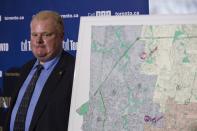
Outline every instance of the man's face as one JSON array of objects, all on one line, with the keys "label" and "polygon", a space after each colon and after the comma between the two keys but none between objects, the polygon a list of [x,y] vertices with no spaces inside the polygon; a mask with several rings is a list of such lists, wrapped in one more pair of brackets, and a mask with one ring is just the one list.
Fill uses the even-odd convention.
[{"label": "man's face", "polygon": [[56,25],[52,19],[42,20],[38,20],[34,19],[31,24],[31,48],[34,55],[37,59],[44,63],[45,62],[52,59],[53,58],[57,55],[59,54],[62,49],[63,33],[59,33],[56,27]]}]

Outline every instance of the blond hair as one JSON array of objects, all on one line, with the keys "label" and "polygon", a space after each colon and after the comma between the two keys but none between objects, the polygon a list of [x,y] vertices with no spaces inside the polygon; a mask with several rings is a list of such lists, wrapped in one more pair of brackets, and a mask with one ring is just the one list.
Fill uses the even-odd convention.
[{"label": "blond hair", "polygon": [[56,12],[55,11],[43,10],[45,11],[41,11],[36,14],[37,15],[34,15],[31,21],[31,24],[33,20],[40,20],[53,19],[56,24],[56,27],[59,32],[64,34],[64,24],[63,20],[60,15]]}]

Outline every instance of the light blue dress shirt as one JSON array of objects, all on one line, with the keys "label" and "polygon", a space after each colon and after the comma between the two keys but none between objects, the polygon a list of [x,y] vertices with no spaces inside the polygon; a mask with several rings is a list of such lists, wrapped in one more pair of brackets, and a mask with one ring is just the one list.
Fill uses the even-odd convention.
[{"label": "light blue dress shirt", "polygon": [[[43,66],[44,68],[41,73],[39,79],[38,79],[33,93],[32,96],[29,107],[28,108],[26,119],[25,126],[25,131],[28,131],[29,129],[33,114],[37,103],[44,86],[49,76],[53,70],[55,66],[58,62],[60,58],[60,56],[57,57],[51,60],[46,62]],[[12,111],[10,125],[10,131],[13,131],[15,118],[20,104],[23,96],[30,81],[32,77],[36,70],[36,65],[40,64],[39,63],[39,61],[37,60],[30,72],[28,76],[22,86],[20,90],[14,107]]]}]

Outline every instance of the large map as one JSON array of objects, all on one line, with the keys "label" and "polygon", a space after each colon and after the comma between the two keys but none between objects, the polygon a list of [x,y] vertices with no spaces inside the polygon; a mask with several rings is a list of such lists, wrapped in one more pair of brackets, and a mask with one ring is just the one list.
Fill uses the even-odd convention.
[{"label": "large map", "polygon": [[162,25],[123,25],[93,26],[91,30],[90,72],[89,99],[76,109],[77,114],[83,117],[81,128],[84,131],[197,131],[197,24],[164,24]]}]

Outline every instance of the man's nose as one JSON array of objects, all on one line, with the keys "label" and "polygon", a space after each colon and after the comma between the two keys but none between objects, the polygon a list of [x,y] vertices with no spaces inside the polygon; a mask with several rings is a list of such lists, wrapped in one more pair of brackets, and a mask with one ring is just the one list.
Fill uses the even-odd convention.
[{"label": "man's nose", "polygon": [[40,37],[39,35],[36,41],[39,45],[40,44],[44,42],[41,34]]}]

